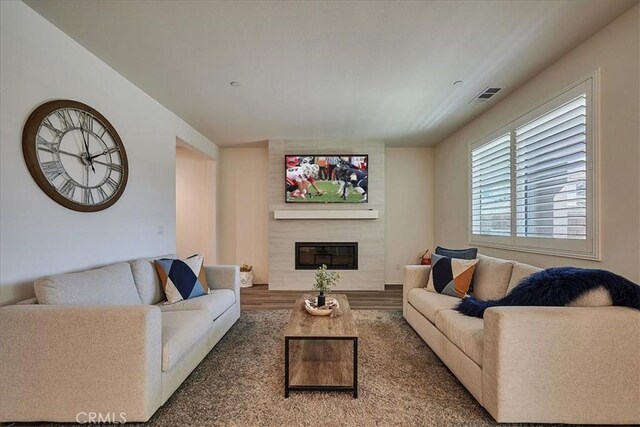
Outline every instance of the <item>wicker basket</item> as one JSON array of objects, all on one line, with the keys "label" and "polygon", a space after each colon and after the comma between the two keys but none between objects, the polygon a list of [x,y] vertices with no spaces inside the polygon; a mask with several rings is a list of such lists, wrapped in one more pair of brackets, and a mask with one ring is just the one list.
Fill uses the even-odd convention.
[{"label": "wicker basket", "polygon": [[253,285],[254,274],[252,270],[247,272],[240,272],[240,280],[241,282],[240,286],[244,288],[250,287],[254,286]]}]

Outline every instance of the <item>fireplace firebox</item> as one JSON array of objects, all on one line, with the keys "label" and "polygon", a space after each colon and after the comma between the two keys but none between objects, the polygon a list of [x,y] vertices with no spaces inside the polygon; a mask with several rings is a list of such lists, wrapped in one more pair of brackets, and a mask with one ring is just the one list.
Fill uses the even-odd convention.
[{"label": "fireplace firebox", "polygon": [[295,270],[311,270],[316,269],[324,264],[331,270],[358,270],[358,242],[295,242]]}]

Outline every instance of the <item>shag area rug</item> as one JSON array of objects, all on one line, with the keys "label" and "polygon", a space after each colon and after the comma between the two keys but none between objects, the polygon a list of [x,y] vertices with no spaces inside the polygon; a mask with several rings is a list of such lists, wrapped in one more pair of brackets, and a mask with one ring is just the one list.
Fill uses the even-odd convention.
[{"label": "shag area rug", "polygon": [[352,310],[359,335],[359,398],[353,399],[351,393],[333,392],[291,392],[289,399],[284,399],[284,340],[282,335],[290,314],[289,310],[242,312],[240,319],[164,405],[144,426],[281,426],[474,426],[497,425],[490,415],[483,409],[402,317],[401,311]]},{"label": "shag area rug", "polygon": [[165,404],[148,422],[139,426],[243,426],[275,426],[279,427],[300,426],[479,426],[498,425],[474,399],[403,318],[401,311],[352,310],[359,335],[359,398],[354,400],[349,392],[291,392],[289,399],[284,399],[284,340],[282,334],[290,315],[288,310],[243,312],[240,319]]}]

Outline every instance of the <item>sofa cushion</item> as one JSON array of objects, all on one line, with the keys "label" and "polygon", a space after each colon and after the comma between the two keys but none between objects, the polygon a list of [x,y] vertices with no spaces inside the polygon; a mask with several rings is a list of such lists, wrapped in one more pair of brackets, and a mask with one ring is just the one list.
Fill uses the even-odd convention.
[{"label": "sofa cushion", "polygon": [[170,259],[176,259],[178,255],[168,255],[164,256],[151,258],[137,259],[130,262],[135,283],[138,293],[143,304],[152,305],[164,300],[166,298],[159,277],[155,268],[154,261],[161,258]]},{"label": "sofa cushion", "polygon": [[162,326],[162,371],[165,372],[169,370],[201,339],[205,336],[207,332],[212,326],[209,314],[203,310],[185,310],[181,311],[161,312]]},{"label": "sofa cushion", "polygon": [[118,263],[101,268],[72,273],[47,276],[37,279],[34,283],[34,289],[39,304],[80,305],[141,305],[141,300],[136,289],[131,269],[129,263]]},{"label": "sofa cushion", "polygon": [[533,266],[526,264],[516,262],[513,267],[513,268],[507,291],[508,294],[514,287],[518,285],[521,280],[529,276],[534,273],[542,270],[541,268]]},{"label": "sofa cushion", "polygon": [[452,258],[435,254],[432,257],[432,265],[427,286],[428,291],[454,296],[461,298],[468,293],[475,268],[478,261],[474,259],[469,260]]},{"label": "sofa cushion", "polygon": [[437,314],[435,324],[438,329],[454,344],[472,360],[477,364],[482,367],[483,359],[483,335],[484,323],[482,319],[466,316],[454,310],[442,310]]},{"label": "sofa cushion", "polygon": [[481,300],[490,300],[502,298],[506,294],[510,279],[514,262],[512,261],[482,255],[478,255],[478,264],[475,271],[473,296]]},{"label": "sofa cushion", "polygon": [[199,297],[181,301],[171,304],[159,303],[157,304],[163,312],[187,310],[205,310],[210,315],[210,321],[214,321],[235,303],[235,294],[232,290],[226,289],[222,289],[218,290],[213,290],[208,294]]},{"label": "sofa cushion", "polygon": [[447,309],[452,309],[460,302],[459,298],[427,291],[426,288],[413,288],[408,293],[408,303],[429,320],[435,324],[436,315],[439,311]]}]

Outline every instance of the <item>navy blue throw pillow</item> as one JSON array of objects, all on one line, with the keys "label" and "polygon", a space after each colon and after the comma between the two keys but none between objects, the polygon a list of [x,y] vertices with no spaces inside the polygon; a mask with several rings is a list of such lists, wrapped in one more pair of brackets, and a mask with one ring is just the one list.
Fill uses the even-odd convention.
[{"label": "navy blue throw pillow", "polygon": [[469,260],[477,257],[478,248],[456,249],[449,249],[438,246],[435,250],[435,254],[445,256],[450,258],[465,259]]}]

